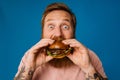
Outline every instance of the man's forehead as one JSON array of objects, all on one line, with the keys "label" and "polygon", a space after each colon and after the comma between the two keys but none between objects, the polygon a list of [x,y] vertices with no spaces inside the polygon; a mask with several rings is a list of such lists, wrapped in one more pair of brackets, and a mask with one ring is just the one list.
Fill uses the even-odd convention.
[{"label": "man's forehead", "polygon": [[71,19],[71,17],[69,13],[65,11],[61,10],[57,10],[53,11],[47,14],[46,18],[45,16],[45,21],[50,21],[57,20],[70,21]]}]

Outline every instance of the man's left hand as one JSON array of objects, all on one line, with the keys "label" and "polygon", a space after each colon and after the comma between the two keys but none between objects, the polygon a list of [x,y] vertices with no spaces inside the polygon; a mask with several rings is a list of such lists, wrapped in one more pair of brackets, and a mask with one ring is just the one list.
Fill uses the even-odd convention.
[{"label": "man's left hand", "polygon": [[88,69],[91,65],[91,63],[90,58],[88,53],[89,53],[88,49],[78,41],[75,39],[67,39],[62,42],[67,45],[68,45],[73,48],[74,48],[73,54],[69,54],[67,57],[71,60],[73,61],[73,63],[79,66],[80,66],[80,68],[84,70]]}]

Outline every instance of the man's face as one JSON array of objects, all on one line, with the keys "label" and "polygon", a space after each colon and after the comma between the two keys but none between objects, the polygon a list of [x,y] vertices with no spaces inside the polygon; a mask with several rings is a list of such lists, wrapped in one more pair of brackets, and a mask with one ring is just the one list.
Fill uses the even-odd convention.
[{"label": "man's face", "polygon": [[73,38],[73,27],[71,23],[73,23],[71,21],[71,17],[69,13],[65,11],[61,10],[57,10],[53,11],[49,13],[48,14],[45,18],[43,30],[43,38],[47,38],[54,39],[56,37],[60,37],[64,39],[68,39]]}]

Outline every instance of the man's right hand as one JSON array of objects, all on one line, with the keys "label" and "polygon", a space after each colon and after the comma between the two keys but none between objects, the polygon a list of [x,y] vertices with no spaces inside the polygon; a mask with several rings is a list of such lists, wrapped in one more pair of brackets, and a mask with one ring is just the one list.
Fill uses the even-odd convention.
[{"label": "man's right hand", "polygon": [[39,42],[30,49],[27,51],[27,55],[25,57],[25,61],[26,59],[25,64],[27,66],[36,66],[36,67],[42,64],[47,62],[53,58],[51,56],[47,56],[45,52],[45,49],[44,48],[49,45],[53,43],[55,41],[51,39],[41,39]]},{"label": "man's right hand", "polygon": [[51,56],[47,56],[44,48],[53,43],[54,41],[55,40],[47,39],[41,39],[39,42],[26,52],[26,53],[23,57],[19,67],[19,70],[16,75],[14,79],[15,80],[31,80],[32,78],[33,73],[36,67],[40,66],[38,65],[42,65],[42,64],[47,62],[53,58]]}]

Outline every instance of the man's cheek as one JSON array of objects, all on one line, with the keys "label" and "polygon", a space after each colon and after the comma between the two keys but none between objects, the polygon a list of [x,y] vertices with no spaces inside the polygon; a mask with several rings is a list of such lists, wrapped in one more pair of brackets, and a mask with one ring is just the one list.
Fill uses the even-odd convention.
[{"label": "man's cheek", "polygon": [[65,33],[64,36],[65,39],[69,39],[72,38],[73,35],[70,33]]}]

